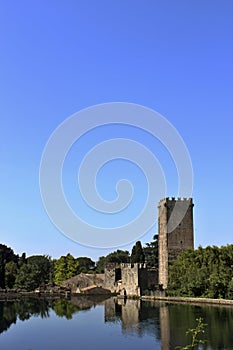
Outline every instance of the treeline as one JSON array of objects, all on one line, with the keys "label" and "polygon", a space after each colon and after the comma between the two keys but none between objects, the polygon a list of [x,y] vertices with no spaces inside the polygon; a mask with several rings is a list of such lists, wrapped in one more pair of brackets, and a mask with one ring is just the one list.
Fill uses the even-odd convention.
[{"label": "treeline", "polygon": [[170,262],[169,271],[169,284],[168,295],[173,296],[204,297],[211,298],[218,298],[233,299],[233,245],[219,247],[215,246],[211,247],[209,246],[205,248],[200,247],[195,250],[186,250],[181,253],[176,261]]},{"label": "treeline", "polygon": [[140,241],[136,242],[131,253],[126,250],[118,250],[109,254],[106,256],[101,256],[97,262],[95,262],[88,257],[80,257],[76,258],[69,254],[62,256],[58,259],[55,260],[48,256],[44,255],[37,255],[26,257],[25,253],[20,256],[14,253],[13,249],[2,244],[0,244],[0,289],[19,289],[23,291],[32,291],[41,285],[53,282],[59,285],[65,280],[81,273],[104,273],[105,266],[109,263],[116,263],[139,262],[144,263],[146,260],[149,266],[158,266],[158,247],[157,234],[151,243],[147,243],[145,247],[142,246]]},{"label": "treeline", "polygon": [[[143,248],[139,240],[133,247],[131,253],[126,250],[117,250],[105,256],[101,256],[96,263],[88,257],[81,257],[75,258],[70,253],[55,260],[48,256],[42,255],[37,255],[26,257],[25,253],[20,256],[16,255],[12,249],[4,245],[0,244],[0,289],[19,289],[25,291],[33,291],[39,286],[52,282],[60,285],[65,280],[81,273],[104,273],[105,265],[111,263],[133,263],[137,262],[142,263],[146,262],[148,266],[158,268],[158,236],[155,235],[152,242],[147,243]],[[224,247],[209,246],[205,248],[200,247],[195,250],[186,250],[179,255],[177,260],[169,262],[169,286],[166,294],[173,296],[180,296],[218,298],[233,299],[233,245],[222,246]]]}]

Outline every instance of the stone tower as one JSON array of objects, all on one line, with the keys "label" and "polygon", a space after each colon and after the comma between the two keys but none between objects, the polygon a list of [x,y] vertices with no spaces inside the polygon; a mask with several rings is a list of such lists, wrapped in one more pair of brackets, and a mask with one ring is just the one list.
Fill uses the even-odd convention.
[{"label": "stone tower", "polygon": [[186,249],[194,249],[193,226],[193,205],[192,198],[174,199],[176,198],[165,198],[160,201],[158,205],[159,219],[158,217],[159,259],[159,282],[165,290],[168,285],[168,261],[176,259],[180,252]]}]

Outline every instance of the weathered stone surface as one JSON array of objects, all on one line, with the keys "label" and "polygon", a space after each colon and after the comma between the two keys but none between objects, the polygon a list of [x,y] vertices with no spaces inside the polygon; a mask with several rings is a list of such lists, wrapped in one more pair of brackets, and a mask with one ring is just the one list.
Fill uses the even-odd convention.
[{"label": "weathered stone surface", "polygon": [[[176,259],[180,252],[186,249],[194,249],[193,226],[193,203],[191,198],[185,199],[165,198],[160,201],[158,206],[159,214],[158,226],[159,240],[159,282],[165,290],[168,285],[168,261]],[[185,216],[181,219],[181,215],[183,208],[186,212]],[[177,226],[171,233],[169,228],[174,226]],[[176,215],[173,214],[173,209],[176,204]]]},{"label": "weathered stone surface", "polygon": [[80,293],[80,291],[84,288],[89,287],[94,285],[98,287],[102,287],[104,283],[104,274],[86,274],[82,273],[78,275],[66,280],[62,283],[62,286],[70,288],[72,293]]},{"label": "weathered stone surface", "polygon": [[111,290],[111,292],[118,293],[122,295],[133,296],[140,296],[142,293],[142,291],[156,286],[158,282],[158,271],[154,269],[148,269],[146,264],[137,263],[133,264],[129,263],[124,263],[120,264],[111,264],[105,267],[105,280],[104,287]]}]

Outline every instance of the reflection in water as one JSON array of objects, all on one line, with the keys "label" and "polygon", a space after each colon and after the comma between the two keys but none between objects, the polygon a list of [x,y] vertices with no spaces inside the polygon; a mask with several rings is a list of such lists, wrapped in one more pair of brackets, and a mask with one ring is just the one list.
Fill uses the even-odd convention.
[{"label": "reflection in water", "polygon": [[20,321],[28,320],[32,315],[37,316],[44,318],[49,317],[49,302],[46,300],[39,300],[31,298],[25,298],[18,300],[14,301],[10,301],[0,302],[0,333],[6,330],[10,327],[12,323],[16,323],[17,319],[22,320]]},{"label": "reflection in water", "polygon": [[186,331],[190,328],[195,328],[197,323],[196,320],[199,316],[203,318],[203,322],[207,324],[204,338],[206,342],[201,349],[210,349],[214,350],[221,349],[233,349],[233,307],[205,306],[201,306],[178,304],[169,304],[165,303],[128,300],[112,298],[105,301],[105,322],[119,322],[121,319],[122,332],[130,334],[134,332],[139,336],[147,334],[154,335],[155,338],[161,340],[161,350],[174,349],[178,346],[184,346],[191,343],[191,336],[186,335]]},{"label": "reflection in water", "polygon": [[[111,325],[118,328],[120,325],[123,336],[150,337],[154,338],[155,343],[161,342],[161,350],[175,349],[177,345],[184,346],[190,343],[190,339],[185,334],[187,329],[196,327],[196,318],[201,317],[207,325],[204,337],[207,341],[202,349],[214,350],[221,349],[233,349],[233,307],[205,306],[201,306],[178,304],[170,304],[159,302],[149,302],[137,300],[129,300],[113,298],[108,298],[100,296],[98,298],[79,296],[68,300],[58,299],[60,300],[34,299],[22,299],[11,301],[0,302],[0,333],[5,331],[19,320],[23,321],[30,319],[31,316],[42,318],[49,318],[52,309],[59,318],[62,317],[69,320],[81,310],[89,310],[97,305],[104,305],[104,317],[105,325]],[[101,331],[104,338],[106,329]]]},{"label": "reflection in water", "polygon": [[46,318],[50,316],[50,310],[53,309],[58,317],[64,317],[69,320],[72,319],[73,314],[77,313],[80,310],[87,310],[96,305],[104,301],[107,298],[104,296],[90,297],[80,296],[77,298],[72,296],[70,300],[59,299],[55,300],[50,299],[30,298],[23,298],[15,300],[7,301],[0,301],[0,333],[6,331],[11,325],[16,323],[17,319],[22,321],[30,319],[31,316],[37,317]]}]

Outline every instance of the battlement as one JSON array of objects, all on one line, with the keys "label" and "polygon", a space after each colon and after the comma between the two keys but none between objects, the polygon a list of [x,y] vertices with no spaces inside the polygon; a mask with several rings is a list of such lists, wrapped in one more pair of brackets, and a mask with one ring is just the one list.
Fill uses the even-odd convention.
[{"label": "battlement", "polygon": [[168,197],[161,200],[158,205],[159,215],[158,227],[159,243],[159,282],[166,290],[168,283],[168,261],[176,259],[181,252],[186,249],[193,249],[194,245],[193,232],[193,206],[194,206],[192,198],[178,197],[179,198],[171,197],[173,198]]},{"label": "battlement", "polygon": [[161,199],[158,204],[158,208],[159,207],[163,204],[168,203],[183,202],[185,203],[189,202],[191,205],[193,202],[192,198],[180,197],[167,197],[162,199]]},{"label": "battlement", "polygon": [[135,268],[142,269],[148,268],[147,267],[146,263],[109,263],[106,265],[106,269],[110,270],[113,269],[119,268],[124,269],[131,269]]}]

